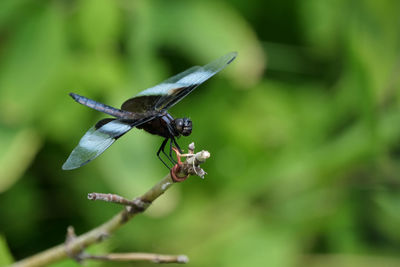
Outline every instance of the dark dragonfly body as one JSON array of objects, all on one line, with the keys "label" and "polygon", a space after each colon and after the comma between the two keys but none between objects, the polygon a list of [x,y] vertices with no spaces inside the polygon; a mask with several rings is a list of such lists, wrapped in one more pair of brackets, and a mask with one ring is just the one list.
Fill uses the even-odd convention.
[{"label": "dark dragonfly body", "polygon": [[192,121],[187,118],[182,118],[174,119],[168,112],[164,112],[166,113],[156,118],[136,127],[136,128],[145,130],[151,134],[158,135],[162,137],[169,138],[179,137],[181,135],[187,136],[191,134],[192,130]]},{"label": "dark dragonfly body", "polygon": [[[100,120],[96,125],[87,131],[80,141],[77,147],[73,150],[62,168],[66,170],[78,168],[86,164],[104,152],[112,143],[134,127],[144,130],[152,134],[162,136],[164,139],[157,153],[157,155],[164,164],[169,168],[167,164],[160,157],[161,152],[172,162],[174,162],[172,155],[172,145],[174,145],[181,151],[176,141],[176,137],[190,135],[192,131],[192,121],[187,118],[179,118],[175,119],[166,111],[171,107],[191,92],[199,85],[227,66],[231,62],[236,58],[236,52],[232,52],[202,67],[196,66],[170,78],[160,84],[142,91],[136,96],[127,100],[122,104],[121,109],[115,108],[79,95],[72,93],[69,94],[76,102],[115,117]],[[169,154],[167,155],[164,149],[169,140],[170,144]]]}]

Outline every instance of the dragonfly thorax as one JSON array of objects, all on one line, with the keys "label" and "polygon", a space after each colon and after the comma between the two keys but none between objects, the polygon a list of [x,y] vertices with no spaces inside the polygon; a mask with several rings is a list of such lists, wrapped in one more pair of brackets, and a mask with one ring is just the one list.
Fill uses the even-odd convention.
[{"label": "dragonfly thorax", "polygon": [[142,129],[152,134],[161,136],[167,138],[179,137],[180,135],[187,136],[191,134],[192,130],[192,121],[187,118],[180,118],[174,119],[167,111],[161,116],[159,116],[148,122],[141,125],[137,126],[138,129]]}]

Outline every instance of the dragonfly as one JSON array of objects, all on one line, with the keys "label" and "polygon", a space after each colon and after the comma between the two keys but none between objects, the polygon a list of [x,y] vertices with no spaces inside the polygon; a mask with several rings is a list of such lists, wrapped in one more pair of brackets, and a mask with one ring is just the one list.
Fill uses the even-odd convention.
[{"label": "dragonfly", "polygon": [[[175,118],[167,111],[200,85],[230,64],[237,56],[237,52],[231,52],[203,66],[194,66],[172,77],[153,87],[146,89],[123,103],[120,109],[112,107],[80,95],[70,92],[70,96],[77,102],[88,107],[112,116],[112,118],[106,118],[99,121],[84,134],[63,165],[61,169],[68,170],[79,168],[95,159],[114,143],[118,139],[133,128],[142,129],[151,134],[160,136],[164,138],[157,152],[157,156],[167,168],[170,168],[166,162],[161,158],[160,153],[163,153],[172,163],[176,163],[172,156],[172,149],[173,145],[181,152],[182,152],[176,140],[179,136],[189,136],[192,131],[192,121],[188,118]],[[169,154],[165,153],[165,148],[169,140],[170,145]]]}]

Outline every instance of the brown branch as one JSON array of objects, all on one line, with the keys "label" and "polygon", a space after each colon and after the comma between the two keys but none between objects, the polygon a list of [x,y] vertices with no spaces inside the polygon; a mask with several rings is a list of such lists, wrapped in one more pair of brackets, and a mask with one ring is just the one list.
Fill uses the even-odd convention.
[{"label": "brown branch", "polygon": [[89,259],[93,260],[114,261],[148,261],[156,263],[187,263],[189,260],[186,255],[166,255],[150,253],[110,253],[112,254],[100,255],[91,255],[87,254],[82,257],[84,260]]},{"label": "brown branch", "polygon": [[[102,241],[111,234],[131,219],[137,214],[145,211],[150,204],[167,190],[171,186],[174,184],[170,174],[168,174],[148,191],[138,198],[132,201],[132,205],[127,206],[120,212],[108,221],[86,233],[72,238],[69,238],[67,244],[61,244],[15,263],[11,266],[18,267],[23,267],[44,266],[67,258],[68,257],[82,253],[82,250],[91,245]],[[188,171],[182,175],[186,175],[195,174],[195,172],[190,172]],[[182,166],[192,165],[185,161]],[[186,168],[181,168],[179,172],[184,172]]]},{"label": "brown branch", "polygon": [[141,202],[140,199],[130,200],[123,197],[115,194],[95,193],[89,193],[88,195],[88,199],[91,200],[101,200],[107,202],[115,203],[128,206],[136,206],[141,208],[145,208],[146,204],[146,203]]}]

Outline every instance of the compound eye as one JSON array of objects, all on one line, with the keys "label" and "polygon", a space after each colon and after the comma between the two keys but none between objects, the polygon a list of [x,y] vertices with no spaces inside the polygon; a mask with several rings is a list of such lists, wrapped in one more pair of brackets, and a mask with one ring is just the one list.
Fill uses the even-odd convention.
[{"label": "compound eye", "polygon": [[192,121],[188,119],[185,121],[185,127],[191,127],[192,125]]},{"label": "compound eye", "polygon": [[182,129],[184,125],[184,123],[182,119],[176,119],[175,122],[176,127],[178,131],[182,131]]},{"label": "compound eye", "polygon": [[183,127],[182,132],[181,130],[182,135],[187,136],[191,134],[192,130],[192,121],[190,119],[186,118],[184,118],[183,121]]}]

